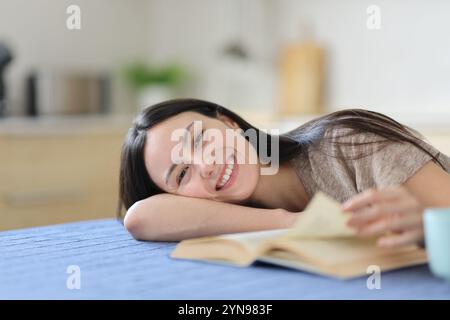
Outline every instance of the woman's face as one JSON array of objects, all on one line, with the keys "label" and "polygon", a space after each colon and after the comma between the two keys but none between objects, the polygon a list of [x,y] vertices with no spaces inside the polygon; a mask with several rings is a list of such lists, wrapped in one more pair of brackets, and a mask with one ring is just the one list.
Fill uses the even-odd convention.
[{"label": "woman's face", "polygon": [[[193,112],[183,112],[164,121],[148,130],[144,154],[146,168],[148,173],[157,186],[166,192],[179,195],[216,200],[227,202],[239,203],[249,199],[255,190],[259,176],[259,164],[254,147],[240,134],[235,134],[233,139],[228,138],[231,132],[236,133],[239,128],[237,124],[223,115],[218,119],[212,118]],[[181,132],[186,133],[185,140],[177,134],[172,138],[174,132]],[[182,164],[173,155],[181,155]],[[185,146],[180,154],[180,145]]]}]

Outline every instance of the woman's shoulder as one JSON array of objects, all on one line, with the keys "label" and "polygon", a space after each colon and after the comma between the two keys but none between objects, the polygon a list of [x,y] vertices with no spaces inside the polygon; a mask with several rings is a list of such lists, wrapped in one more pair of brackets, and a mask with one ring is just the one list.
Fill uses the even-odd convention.
[{"label": "woman's shoulder", "polygon": [[388,139],[378,134],[364,130],[360,130],[353,128],[341,126],[337,127],[332,127],[328,128],[324,131],[321,139],[311,146],[309,152],[314,153],[314,152],[323,153],[344,159],[348,159],[359,158],[363,156],[372,154],[380,151],[390,143]]},{"label": "woman's shoulder", "polygon": [[393,165],[398,171],[401,166],[419,167],[431,160],[438,161],[444,170],[450,173],[450,157],[441,152],[430,143],[418,132],[414,132],[411,141],[404,140],[400,141],[388,138],[376,133],[363,130],[356,130],[352,128],[340,127],[335,128],[330,128],[324,133],[324,137],[320,144],[320,152],[324,151],[330,154],[336,155],[351,161],[356,165],[358,164],[384,167],[388,165]]},{"label": "woman's shoulder", "polygon": [[331,141],[333,142],[352,143],[354,144],[372,142],[380,142],[387,141],[387,139],[378,134],[365,130],[357,129],[349,127],[343,126],[333,126],[328,128],[324,131],[323,138],[322,142],[327,142]]}]

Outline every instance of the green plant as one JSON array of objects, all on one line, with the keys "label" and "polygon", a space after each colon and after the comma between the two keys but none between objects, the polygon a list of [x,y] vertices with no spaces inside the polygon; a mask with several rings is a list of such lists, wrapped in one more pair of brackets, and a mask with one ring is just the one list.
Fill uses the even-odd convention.
[{"label": "green plant", "polygon": [[141,89],[141,88],[153,85],[160,85],[172,87],[175,87],[181,84],[185,78],[186,75],[184,70],[181,66],[173,64],[157,68],[144,63],[136,63],[126,67],[125,72],[125,76],[129,83],[136,89]]}]

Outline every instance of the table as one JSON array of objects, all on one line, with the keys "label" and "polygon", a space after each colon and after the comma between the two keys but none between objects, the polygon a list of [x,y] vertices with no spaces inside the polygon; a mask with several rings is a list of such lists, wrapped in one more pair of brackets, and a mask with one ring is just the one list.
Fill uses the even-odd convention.
[{"label": "table", "polygon": [[[246,268],[228,266],[196,261],[176,260],[168,256],[177,243],[169,242],[148,242],[136,241],[129,235],[120,222],[112,218],[0,232],[0,299],[264,299],[450,299],[450,283],[432,276],[426,265],[383,273],[381,279],[381,289],[368,290],[365,277],[347,281],[332,279],[262,263],[258,263]],[[73,276],[79,270],[80,289],[69,289],[67,285],[68,278]]]}]

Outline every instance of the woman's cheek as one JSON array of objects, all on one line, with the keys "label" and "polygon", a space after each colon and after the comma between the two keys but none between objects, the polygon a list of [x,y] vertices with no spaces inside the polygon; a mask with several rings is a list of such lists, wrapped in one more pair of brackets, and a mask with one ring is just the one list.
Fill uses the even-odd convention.
[{"label": "woman's cheek", "polygon": [[201,186],[197,185],[193,183],[189,183],[183,187],[183,190],[181,190],[180,195],[191,197],[204,198],[211,198],[211,195]]},{"label": "woman's cheek", "polygon": [[259,176],[259,171],[257,165],[241,165],[239,169],[240,169],[239,175],[237,180],[236,189],[237,194],[240,196],[240,200],[244,200],[250,197],[255,191]]}]

